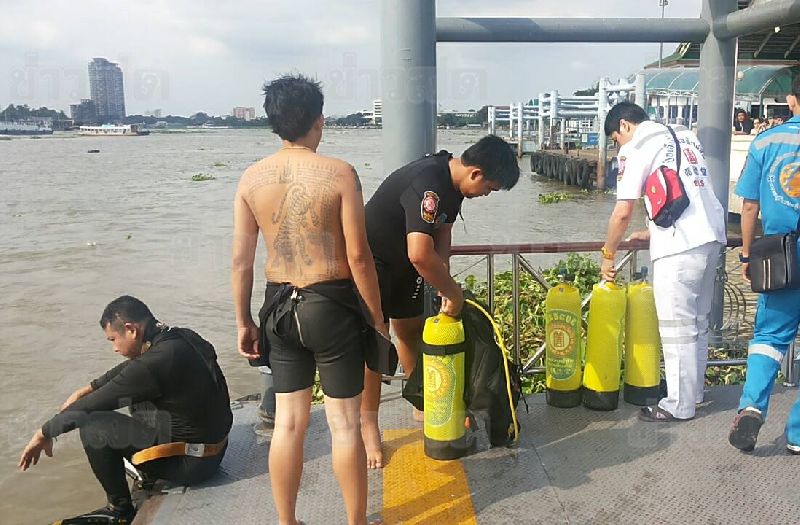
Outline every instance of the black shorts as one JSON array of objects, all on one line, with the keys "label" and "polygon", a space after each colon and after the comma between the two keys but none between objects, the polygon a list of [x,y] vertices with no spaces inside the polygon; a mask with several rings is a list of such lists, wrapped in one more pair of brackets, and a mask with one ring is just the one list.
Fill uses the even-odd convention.
[{"label": "black shorts", "polygon": [[[364,320],[361,314],[345,305],[358,298],[351,280],[322,282],[305,288],[299,288],[275,307],[275,324],[262,326],[262,337],[266,336],[270,346],[269,355],[276,393],[289,393],[309,388],[313,385],[317,368],[324,395],[334,398],[351,398],[361,393],[363,389],[365,360]],[[267,284],[266,298],[272,298],[281,285]],[[325,295],[314,291],[315,287],[325,291]],[[344,304],[330,298],[340,296]]]},{"label": "black shorts", "polygon": [[403,319],[419,317],[424,314],[424,280],[410,263],[403,265],[390,265],[376,259],[375,264],[378,277],[384,321],[387,322],[391,319]]}]

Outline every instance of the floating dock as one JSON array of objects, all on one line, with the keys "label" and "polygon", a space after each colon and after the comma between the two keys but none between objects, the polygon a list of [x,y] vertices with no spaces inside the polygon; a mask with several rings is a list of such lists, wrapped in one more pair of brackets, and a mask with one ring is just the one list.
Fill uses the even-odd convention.
[{"label": "floating dock", "polygon": [[[412,422],[410,405],[400,397],[398,386],[386,387],[381,412],[387,467],[369,473],[369,518],[382,518],[385,524],[585,524],[693,523],[716,524],[751,523],[798,523],[800,504],[796,483],[800,457],[787,454],[782,429],[798,389],[775,386],[769,418],[762,429],[755,453],[745,455],[729,445],[726,438],[738,403],[741,386],[711,388],[693,421],[674,423],[640,423],[636,418],[637,407],[623,403],[615,412],[594,412],[584,408],[560,409],[547,406],[543,395],[528,396],[529,414],[520,402],[521,438],[516,447],[489,449],[480,437],[477,453],[456,461],[435,461],[424,456],[421,424]],[[218,476],[201,486],[175,489],[146,501],[134,524],[277,523],[267,469],[268,441],[259,442],[251,429],[256,420],[256,402],[245,402],[236,409],[229,447]],[[342,500],[331,469],[330,440],[322,406],[314,406],[306,441],[304,470],[296,516],[308,525],[346,523]]]}]

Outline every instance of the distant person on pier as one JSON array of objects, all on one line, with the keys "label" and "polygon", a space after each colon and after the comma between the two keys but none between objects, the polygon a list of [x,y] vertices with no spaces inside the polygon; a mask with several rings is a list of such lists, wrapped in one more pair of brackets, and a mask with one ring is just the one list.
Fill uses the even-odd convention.
[{"label": "distant person on pier", "polygon": [[[750,281],[750,249],[755,237],[756,223],[760,213],[764,235],[783,234],[800,229],[800,74],[793,79],[791,93],[785,97],[793,116],[785,123],[774,127],[757,136],[750,145],[747,159],[734,192],[744,199],[741,214],[742,252],[740,257],[744,279]],[[747,452],[754,450],[760,429],[767,416],[769,400],[776,378],[789,347],[795,340],[800,322],[800,289],[782,289],[759,294],[753,337],[749,344],[746,379],[729,438],[730,445]],[[788,452],[800,455],[800,395],[790,410],[785,429]],[[800,259],[800,246],[796,246],[798,254]]]},{"label": "distant person on pier", "polygon": [[[458,316],[465,301],[461,287],[450,275],[449,260],[453,224],[460,212],[463,199],[486,196],[495,191],[511,189],[517,183],[520,172],[515,154],[509,144],[497,136],[488,134],[457,157],[446,151],[426,156],[398,169],[387,176],[366,205],[366,226],[379,280],[384,322],[390,325],[397,339],[397,349],[404,373],[409,375],[415,367],[423,330],[424,281],[433,286],[443,298],[441,311],[450,316]],[[378,374],[368,370],[362,407],[362,427],[370,468],[382,468],[383,462],[378,415],[381,379]],[[420,419],[421,415],[415,412],[415,418]]]},{"label": "distant person on pier", "polygon": [[[643,408],[638,416],[641,420],[651,422],[685,421],[695,417],[695,404],[702,402],[708,347],[709,317],[719,256],[726,243],[724,211],[713,190],[702,147],[694,134],[683,127],[670,128],[650,121],[645,110],[629,101],[616,104],[609,112],[604,123],[604,132],[620,145],[617,190],[617,203],[610,218],[606,242],[602,249],[601,273],[604,279],[612,281],[616,277],[615,262],[617,248],[624,236],[637,201],[643,197],[649,218],[648,230],[636,232],[629,238],[650,241],[650,257],[653,262],[653,286],[664,360],[667,389],[666,395],[656,406]],[[654,211],[654,204],[647,195],[656,189],[661,178],[681,181],[689,204],[681,211],[675,208],[674,220],[664,223]]]},{"label": "distant person on pier", "polygon": [[734,135],[750,135],[752,131],[754,126],[753,122],[748,115],[746,111],[739,109],[736,113],[736,117],[734,121],[733,130]]},{"label": "distant person on pier", "polygon": [[[364,336],[366,323],[385,333],[376,272],[365,229],[362,187],[355,169],[346,162],[317,154],[323,131],[323,95],[318,84],[302,76],[284,76],[264,85],[265,108],[272,131],[282,138],[281,149],[250,166],[242,176],[234,200],[234,227],[232,285],[238,331],[238,351],[245,358],[271,367],[276,402],[274,426],[269,453],[269,475],[280,525],[297,525],[295,513],[304,461],[303,446],[309,420],[316,369],[325,395],[324,407],[331,433],[333,469],[343,495],[349,525],[366,523],[367,489],[366,453],[361,434],[360,409],[368,347]],[[254,261],[260,232],[267,249],[265,298],[257,326],[251,312]],[[366,304],[367,319],[360,308],[361,297]]]},{"label": "distant person on pier", "polygon": [[[107,506],[77,517],[61,521],[65,525],[73,523],[130,524],[136,514],[127,482],[123,458],[130,459],[145,476],[186,485],[206,480],[214,474],[222,461],[232,420],[227,384],[218,364],[213,346],[191,330],[167,326],[157,321],[147,306],[135,297],[122,296],[109,303],[101,315],[100,324],[114,350],[126,360],[68,397],[58,413],[36,432],[20,458],[19,466],[23,471],[38,463],[41,453],[52,456],[54,439],[76,428],[80,428],[80,439],[93,472],[107,494]],[[130,406],[133,418],[114,411]],[[190,452],[186,444],[194,445]]]}]

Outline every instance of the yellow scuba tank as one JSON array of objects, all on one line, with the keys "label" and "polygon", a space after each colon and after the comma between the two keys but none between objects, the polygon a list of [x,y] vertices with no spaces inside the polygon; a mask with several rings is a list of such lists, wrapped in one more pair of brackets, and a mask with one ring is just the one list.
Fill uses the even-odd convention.
[{"label": "yellow scuba tank", "polygon": [[546,395],[547,403],[553,406],[565,408],[577,406],[581,401],[580,387],[581,383],[581,301],[578,289],[562,281],[548,291],[545,302],[545,324],[546,346],[545,356],[546,374]]},{"label": "yellow scuba tank", "polygon": [[588,317],[587,341],[583,380],[583,404],[588,408],[596,410],[613,410],[617,408],[619,396],[622,352],[626,306],[626,289],[612,282],[594,284]]},{"label": "yellow scuba tank", "polygon": [[661,344],[652,286],[643,279],[629,284],[627,294],[626,341],[624,386],[623,397],[626,402],[640,406],[656,404],[659,399]]},{"label": "yellow scuba tank", "polygon": [[465,368],[464,339],[464,328],[461,321],[441,313],[427,319],[424,326],[422,351],[424,396],[424,450],[426,455],[434,459],[450,460],[462,457],[467,451],[465,420],[466,409],[464,399]]}]

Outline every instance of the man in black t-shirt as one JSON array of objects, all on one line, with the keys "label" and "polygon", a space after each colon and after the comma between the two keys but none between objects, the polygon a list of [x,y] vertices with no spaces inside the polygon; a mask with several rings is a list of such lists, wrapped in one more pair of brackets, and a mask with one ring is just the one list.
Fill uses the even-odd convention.
[{"label": "man in black t-shirt", "polygon": [[734,122],[733,131],[735,135],[747,135],[751,134],[754,125],[752,121],[748,115],[744,110],[738,110],[736,113],[736,118]]},{"label": "man in black t-shirt", "polygon": [[[512,188],[519,179],[519,169],[514,152],[505,141],[490,134],[470,147],[458,159],[446,151],[426,156],[398,169],[386,178],[365,206],[367,234],[377,270],[384,318],[396,336],[398,353],[405,374],[410,374],[415,365],[422,334],[424,281],[438,290],[443,299],[441,311],[449,316],[459,316],[464,300],[460,285],[449,275],[449,263],[452,227],[460,210],[463,199],[489,195],[493,191]],[[367,369],[362,408],[362,432],[367,450],[368,466],[373,469],[383,467],[377,416],[380,393],[380,376]]]},{"label": "man in black t-shirt", "polygon": [[[36,464],[43,452],[52,457],[53,440],[60,435],[79,427],[81,441],[92,469],[107,495],[107,506],[60,523],[103,523],[130,524],[135,513],[126,479],[123,458],[131,459],[147,477],[165,479],[183,485],[196,483],[209,478],[217,469],[223,457],[232,420],[227,384],[217,361],[213,346],[191,330],[167,326],[158,322],[144,303],[133,297],[123,296],[109,303],[101,317],[100,324],[116,353],[127,359],[71,395],[62,406],[60,411],[36,432],[20,458],[19,467],[23,471]],[[130,406],[133,418],[114,411]],[[146,448],[144,455],[133,456]],[[154,445],[167,445],[157,450]]]}]

